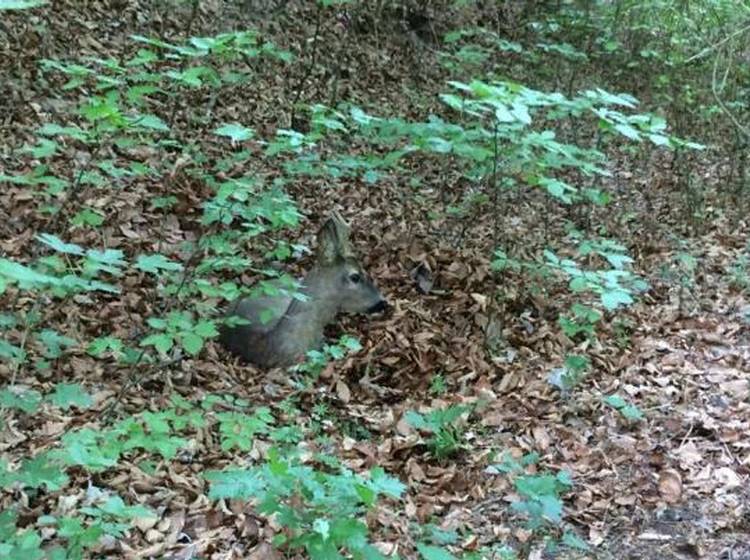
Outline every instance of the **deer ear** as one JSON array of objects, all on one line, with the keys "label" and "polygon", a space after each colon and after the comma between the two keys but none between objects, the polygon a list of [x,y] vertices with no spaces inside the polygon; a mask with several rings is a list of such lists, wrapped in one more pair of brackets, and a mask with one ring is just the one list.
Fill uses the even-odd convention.
[{"label": "deer ear", "polygon": [[336,236],[335,225],[330,217],[323,225],[319,231],[318,235],[317,260],[319,264],[328,265],[332,264],[335,262],[337,255]]},{"label": "deer ear", "polygon": [[353,256],[353,251],[349,239],[349,229],[341,216],[335,211],[326,221],[321,228],[318,234],[318,240],[317,259],[320,264],[331,264],[339,259]]}]

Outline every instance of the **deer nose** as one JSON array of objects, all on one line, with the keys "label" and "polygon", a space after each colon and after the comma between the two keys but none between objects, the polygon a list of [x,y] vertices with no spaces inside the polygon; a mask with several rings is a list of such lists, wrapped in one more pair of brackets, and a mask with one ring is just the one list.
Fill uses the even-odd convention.
[{"label": "deer nose", "polygon": [[388,303],[386,300],[382,299],[370,307],[367,311],[369,313],[374,313],[381,312],[385,311],[388,307]]}]

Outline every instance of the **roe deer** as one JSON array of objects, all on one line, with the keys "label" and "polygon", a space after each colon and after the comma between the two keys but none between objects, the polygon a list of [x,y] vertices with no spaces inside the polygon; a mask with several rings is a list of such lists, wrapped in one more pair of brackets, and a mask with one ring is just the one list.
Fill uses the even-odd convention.
[{"label": "roe deer", "polygon": [[273,367],[290,365],[305,357],[306,352],[322,344],[324,327],[333,321],[338,312],[355,313],[384,311],[388,304],[359,264],[349,240],[349,229],[341,217],[335,212],[319,230],[315,264],[302,283],[301,293],[306,297],[302,300],[286,295],[254,297],[237,300],[231,304],[225,316],[244,318],[248,323],[232,326],[224,325],[221,331],[221,342],[231,352],[254,364],[264,367]]}]

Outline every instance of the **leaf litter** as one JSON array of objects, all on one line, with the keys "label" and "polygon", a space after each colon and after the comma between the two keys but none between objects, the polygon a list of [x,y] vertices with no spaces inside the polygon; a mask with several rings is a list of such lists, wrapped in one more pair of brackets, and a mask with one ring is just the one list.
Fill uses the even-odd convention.
[{"label": "leaf litter", "polygon": [[[375,188],[358,180],[341,180],[334,187],[315,180],[291,183],[289,190],[313,224],[329,211],[332,200],[350,220],[365,265],[394,306],[389,315],[376,320],[346,319],[329,334],[358,332],[365,349],[325,369],[315,387],[302,395],[298,406],[309,415],[318,400],[328,403],[337,418],[368,431],[370,438],[358,439],[343,431],[341,422],[322,423],[330,444],[346,466],[358,473],[377,465],[401,479],[409,489],[403,503],[383,506],[368,520],[381,552],[407,554],[414,549],[411,523],[436,523],[442,530],[461,530],[465,552],[503,540],[523,544],[530,538],[509,506],[519,495],[507,478],[487,469],[503,451],[517,458],[536,451],[543,467],[571,471],[575,487],[565,498],[565,516],[601,554],[646,558],[672,554],[711,558],[730,545],[738,555],[750,540],[747,518],[750,435],[750,329],[747,298],[727,285],[723,273],[746,242],[741,229],[716,219],[691,240],[701,266],[689,297],[655,276],[660,264],[675,259],[667,234],[677,221],[667,185],[639,235],[640,223],[618,237],[633,241],[639,269],[654,280],[654,289],[629,312],[627,333],[607,324],[609,339],[623,338],[621,346],[595,343],[589,350],[595,365],[582,385],[563,398],[547,381],[548,374],[575,345],[557,329],[556,318],[569,296],[560,291],[537,295],[525,289],[521,275],[505,274],[496,288],[505,294],[499,305],[489,259],[493,236],[488,206],[467,222],[428,216],[445,205],[438,194],[451,179],[437,161],[410,161],[429,182],[420,199],[404,197],[403,185],[386,179]],[[100,493],[112,492],[153,509],[162,517],[137,519],[125,539],[101,543],[100,553],[124,557],[282,558],[269,544],[279,527],[257,515],[249,503],[209,500],[201,472],[232,464],[236,457],[218,447],[215,434],[198,430],[175,459],[144,466],[145,455],[133,454],[97,476],[70,468],[67,488],[34,496],[4,491],[0,505],[21,504],[29,521],[45,512],[66,513]],[[164,408],[173,392],[198,401],[209,395],[229,393],[250,402],[276,406],[293,391],[285,374],[266,375],[232,361],[216,344],[197,357],[185,356],[168,368],[151,370],[129,386],[131,372],[100,363],[78,349],[71,350],[46,373],[15,372],[16,385],[48,394],[57,382],[81,383],[92,390],[92,407],[61,410],[45,405],[36,416],[8,413],[0,439],[0,459],[14,464],[55,447],[64,433],[80,428],[105,429],[110,403],[119,398],[116,415]],[[2,153],[35,141],[29,133],[34,123],[54,113],[58,100],[52,88],[33,78],[37,56],[66,58],[117,54],[128,48],[127,34],[169,30],[179,36],[184,14],[164,12],[143,2],[126,2],[116,23],[103,3],[80,11],[73,2],[60,2],[44,15],[49,31],[43,36],[24,21],[3,53],[3,72],[15,78],[2,89],[12,101]],[[179,244],[196,238],[204,187],[176,167],[166,183],[134,181],[127,189],[83,192],[79,203],[103,212],[106,224],[100,232],[72,230],[66,240],[83,246],[121,248],[129,255],[159,252],[176,261],[185,260]],[[128,341],[137,335],[145,318],[156,314],[153,288],[143,276],[123,277],[124,295],[83,296],[51,308],[44,319],[59,332],[83,341],[108,333]],[[422,114],[393,84],[408,86],[417,54],[400,52],[397,36],[389,46],[355,42],[346,89],[352,98],[374,99],[402,115]],[[465,449],[449,461],[435,461],[427,448],[425,435],[404,421],[408,410],[434,411],[452,404],[477,405],[465,429]],[[240,92],[213,108],[268,135],[284,122],[292,74],[269,77],[248,100]],[[1,246],[4,255],[27,261],[33,257],[33,236],[49,227],[20,186],[10,185],[2,190]],[[530,196],[502,220],[506,237],[527,250],[545,245],[538,221],[543,202]],[[283,45],[302,41],[313,20],[310,10],[294,7],[305,29],[271,23],[265,31]],[[614,393],[624,395],[645,413],[643,422],[629,422],[601,400]],[[143,206],[156,191],[179,199],[175,212],[166,217]],[[205,2],[196,24],[207,34],[222,29],[213,19],[221,8]],[[88,157],[70,144],[55,164],[61,176],[73,177],[69,162]],[[441,70],[425,64],[419,85],[439,91]],[[438,374],[449,388],[443,396],[430,396],[430,384]],[[643,204],[637,192],[620,194],[623,207]],[[267,453],[266,444],[258,440],[248,454],[257,460]],[[656,164],[637,179],[644,182],[665,171]],[[0,375],[7,383],[15,374],[3,363]],[[320,443],[304,441],[312,456]],[[310,240],[302,227],[299,242]],[[159,155],[143,153],[144,163]]]}]

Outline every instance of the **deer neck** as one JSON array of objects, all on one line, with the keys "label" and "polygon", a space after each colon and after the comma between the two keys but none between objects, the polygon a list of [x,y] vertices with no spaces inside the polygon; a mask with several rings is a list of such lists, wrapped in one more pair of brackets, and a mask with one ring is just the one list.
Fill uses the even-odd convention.
[{"label": "deer neck", "polygon": [[308,351],[316,348],[322,343],[325,326],[334,320],[337,309],[323,298],[315,296],[321,291],[316,288],[316,278],[311,274],[306,278],[301,292],[306,296],[305,300],[293,299],[284,315],[276,326],[268,335],[273,354],[277,356],[279,363],[293,363],[304,357]]}]

